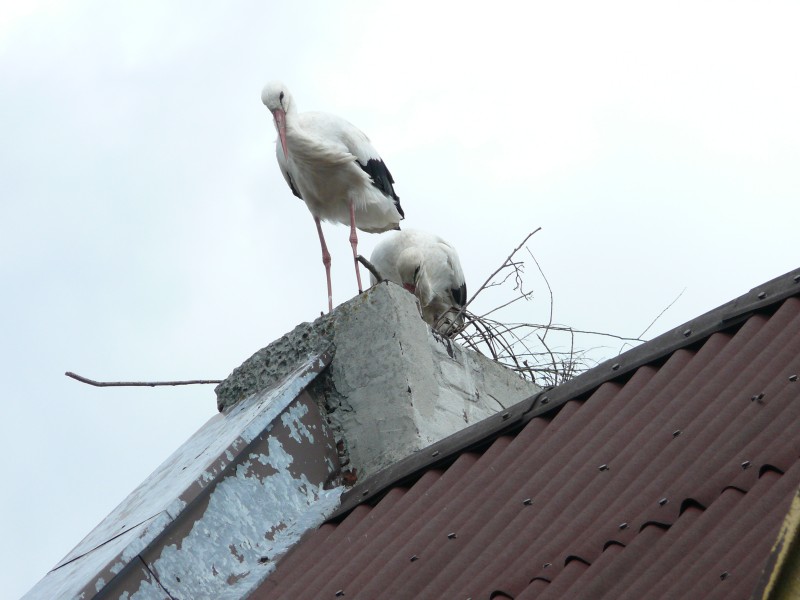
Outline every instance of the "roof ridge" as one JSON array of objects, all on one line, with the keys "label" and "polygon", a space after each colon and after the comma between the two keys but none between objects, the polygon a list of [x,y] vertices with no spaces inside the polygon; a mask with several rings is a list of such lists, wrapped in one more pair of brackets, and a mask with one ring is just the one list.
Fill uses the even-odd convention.
[{"label": "roof ridge", "polygon": [[342,495],[340,508],[330,516],[329,521],[340,521],[354,508],[364,502],[377,502],[390,487],[414,481],[425,470],[434,466],[446,466],[464,451],[485,446],[501,435],[520,429],[534,418],[558,411],[566,402],[587,394],[606,382],[626,378],[641,366],[658,361],[680,349],[700,343],[715,333],[738,327],[754,313],[776,309],[779,303],[789,297],[800,295],[800,267],[752,288],[746,293],[614,358],[605,361],[557,387],[546,389],[482,421],[464,429],[386,468],[353,487]]}]

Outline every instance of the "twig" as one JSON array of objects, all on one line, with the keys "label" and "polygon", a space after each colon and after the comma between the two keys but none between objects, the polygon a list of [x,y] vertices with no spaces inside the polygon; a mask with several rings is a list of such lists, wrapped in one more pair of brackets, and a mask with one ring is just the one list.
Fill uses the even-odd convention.
[{"label": "twig", "polygon": [[375,266],[367,259],[363,255],[358,255],[357,260],[370,271],[370,272],[375,278],[377,282],[385,281],[379,272]]},{"label": "twig", "polygon": [[529,254],[533,260],[537,267],[545,282],[549,292],[550,300],[549,320],[542,338],[543,344],[552,323],[553,317],[553,310],[554,302],[552,289],[547,278],[544,273],[541,267],[535,257],[529,249],[527,249]]},{"label": "twig", "polygon": [[484,283],[473,295],[467,302],[464,307],[465,308],[469,306],[469,305],[481,291],[493,278],[497,273],[508,266],[512,257],[534,234],[541,230],[540,226],[527,235],[524,239],[511,253],[506,259],[503,264],[490,275]]},{"label": "twig", "polygon": [[541,343],[549,354],[551,359],[551,363],[553,367],[553,371],[554,375],[553,386],[558,385],[558,377],[559,371],[557,362],[554,354],[544,341],[543,337],[537,334],[537,338],[539,339]]},{"label": "twig", "polygon": [[[609,333],[587,330],[581,330],[566,326],[556,325],[552,325],[547,328],[557,331],[569,332],[573,334],[583,334],[614,338],[622,341],[639,342],[644,342],[644,339],[627,337]],[[518,324],[521,326],[532,326],[529,324]],[[543,328],[546,326],[540,325],[535,325],[536,327]]]},{"label": "twig", "polygon": [[135,386],[144,387],[167,386],[189,385],[198,384],[217,384],[222,382],[222,380],[192,380],[174,381],[152,382],[102,382],[93,380],[76,374],[72,372],[66,371],[65,375],[78,381],[97,387],[130,387]]},{"label": "twig", "polygon": [[470,304],[491,281],[497,273],[511,264],[512,266],[515,264],[510,262],[515,253],[536,233],[541,230],[541,227],[537,227],[534,231],[530,232],[517,247],[513,250],[500,267],[493,272],[459,311],[455,318],[458,319],[460,315],[464,314],[465,310]]},{"label": "twig", "polygon": [[489,315],[496,311],[506,307],[515,302],[519,300],[524,299],[528,300],[532,292],[522,293],[517,297],[499,306],[494,308],[479,317],[484,318]]},{"label": "twig", "polygon": [[658,314],[648,326],[638,337],[642,339],[644,335],[668,309],[672,307],[688,288],[684,288],[672,302]]}]

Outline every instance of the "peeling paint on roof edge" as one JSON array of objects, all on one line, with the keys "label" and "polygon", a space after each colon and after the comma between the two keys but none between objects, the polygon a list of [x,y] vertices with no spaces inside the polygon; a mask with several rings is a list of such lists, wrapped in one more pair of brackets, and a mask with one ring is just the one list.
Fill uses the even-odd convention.
[{"label": "peeling paint on roof edge", "polygon": [[[183,588],[197,573],[181,579],[193,562],[212,573],[210,579],[197,576],[197,585],[205,590],[180,597],[223,597],[229,586],[237,590],[237,596],[264,579],[274,567],[274,560],[288,550],[309,527],[316,527],[337,507],[342,487],[328,489],[332,472],[339,470],[334,440],[327,429],[313,399],[303,390],[330,363],[330,352],[300,361],[292,372],[271,388],[252,395],[225,414],[217,414],[179,448],[34,587],[26,594],[25,598],[64,598],[136,595],[164,597],[170,588]],[[216,540],[220,552],[213,552],[202,540]],[[214,559],[204,565],[199,564],[213,553]]]}]

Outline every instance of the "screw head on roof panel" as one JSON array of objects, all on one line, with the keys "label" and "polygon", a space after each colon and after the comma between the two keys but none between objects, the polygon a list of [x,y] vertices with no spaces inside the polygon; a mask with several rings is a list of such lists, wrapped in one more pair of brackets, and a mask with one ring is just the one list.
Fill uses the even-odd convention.
[{"label": "screw head on roof panel", "polygon": [[800,274],[798,274],[793,277],[793,281],[797,283],[798,282],[800,282]]},{"label": "screw head on roof panel", "polygon": [[663,506],[668,503],[668,500],[665,496],[658,501],[658,505]]},{"label": "screw head on roof panel", "polygon": [[605,471],[610,469],[609,465],[607,464],[603,464],[598,467],[599,472],[600,471]]},{"label": "screw head on roof panel", "polygon": [[414,562],[418,560],[420,558],[416,555],[414,555],[410,557],[410,562]]},{"label": "screw head on roof panel", "polygon": [[620,524],[618,526],[620,530],[623,530],[628,528],[628,523],[626,522],[624,522]]},{"label": "screw head on roof panel", "polygon": [[335,592],[335,596],[337,597],[341,597],[345,595],[343,590],[339,590]]},{"label": "screw head on roof panel", "polygon": [[527,498],[523,500],[523,505],[529,506],[532,505],[532,498]]},{"label": "screw head on roof panel", "polygon": [[502,418],[503,420],[507,420],[510,416],[510,413],[506,412],[502,414]]},{"label": "screw head on roof panel", "polygon": [[726,571],[723,571],[720,575],[720,579],[723,581],[730,577],[730,573]]},{"label": "screw head on roof panel", "polygon": [[545,404],[549,403],[549,397],[545,396],[541,399],[541,404]]},{"label": "screw head on roof panel", "polygon": [[683,336],[685,337],[689,337],[691,334],[693,329],[689,328],[683,331]]},{"label": "screw head on roof panel", "polygon": [[751,465],[750,461],[748,460],[744,460],[740,465],[743,470],[744,470],[748,469]]},{"label": "screw head on roof panel", "polygon": [[615,371],[619,369],[620,368],[620,364],[618,363],[616,363],[612,365],[611,369]]},{"label": "screw head on roof panel", "polygon": [[675,438],[681,435],[682,431],[678,429],[679,430],[675,430],[672,434],[673,438]]},{"label": "screw head on roof panel", "polygon": [[454,539],[457,537],[456,533],[452,532],[447,535],[448,539]]},{"label": "screw head on roof panel", "polygon": [[757,295],[758,299],[762,299],[766,298],[767,294],[766,292],[762,291]]},{"label": "screw head on roof panel", "polygon": [[794,374],[790,376],[789,377],[789,381],[792,382],[796,382],[798,379],[798,375]]},{"label": "screw head on roof panel", "polygon": [[362,492],[362,496],[367,496],[369,494],[369,490],[365,490]]},{"label": "screw head on roof panel", "polygon": [[550,567],[552,563],[548,562],[545,562],[542,566],[542,568],[546,568]]},{"label": "screw head on roof panel", "polygon": [[431,456],[434,457],[438,456],[441,453],[439,452],[441,451],[437,450],[433,452],[432,452]]}]

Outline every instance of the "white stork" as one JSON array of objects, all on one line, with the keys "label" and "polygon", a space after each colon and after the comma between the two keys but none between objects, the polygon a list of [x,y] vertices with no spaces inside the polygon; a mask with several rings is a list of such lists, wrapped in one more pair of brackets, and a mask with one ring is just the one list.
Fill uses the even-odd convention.
[{"label": "white stork", "polygon": [[326,246],[320,221],[332,221],[350,225],[350,239],[354,260],[359,294],[362,290],[357,254],[357,228],[370,233],[377,233],[400,228],[398,222],[405,217],[398,198],[393,188],[394,179],[365,134],[344,119],[322,112],[298,112],[288,89],[281,82],[270,82],[262,89],[262,101],[272,113],[280,144],[276,144],[276,153],[279,167],[293,194],[304,201],[314,218],[319,236],[326,273],[329,311],[333,308],[330,270],[331,258]]},{"label": "white stork", "polygon": [[[416,230],[404,230],[390,235],[381,240],[372,253],[370,260],[382,277],[400,285],[417,296],[421,305],[423,319],[438,331],[445,335],[455,332],[463,326],[463,315],[455,317],[467,301],[466,283],[457,253],[451,245],[436,235]],[[374,274],[371,278],[373,285],[376,281]]]}]

